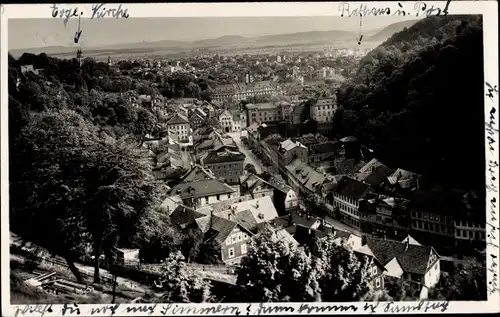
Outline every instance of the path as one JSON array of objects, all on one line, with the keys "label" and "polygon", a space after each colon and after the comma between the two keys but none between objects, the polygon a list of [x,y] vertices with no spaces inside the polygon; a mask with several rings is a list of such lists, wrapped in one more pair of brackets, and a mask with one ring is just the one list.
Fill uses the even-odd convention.
[{"label": "path", "polygon": [[241,153],[242,152],[246,157],[244,163],[246,167],[246,164],[251,164],[255,166],[256,171],[258,174],[262,173],[265,169],[259,159],[252,153],[250,151],[241,141],[240,136],[240,132],[230,132],[232,133],[227,133],[235,142]]}]

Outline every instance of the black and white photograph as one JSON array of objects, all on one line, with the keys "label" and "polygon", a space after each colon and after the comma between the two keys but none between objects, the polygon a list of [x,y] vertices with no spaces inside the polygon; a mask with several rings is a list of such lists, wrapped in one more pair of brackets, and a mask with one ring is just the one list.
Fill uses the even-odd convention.
[{"label": "black and white photograph", "polygon": [[485,78],[484,16],[480,14],[442,14],[367,16],[358,13],[347,16],[135,17],[125,3],[105,18],[91,18],[71,5],[47,4],[45,10],[54,16],[7,19],[7,56],[4,94],[9,96],[1,126],[8,123],[8,165],[1,168],[8,185],[8,212],[2,208],[2,222],[8,222],[9,242],[2,240],[2,247],[10,250],[5,264],[10,274],[10,304],[130,304],[269,303],[436,302],[428,312],[442,312],[452,301],[486,301],[494,295],[486,274],[490,265],[487,200],[488,152],[485,131],[487,94],[498,98],[495,78]]}]

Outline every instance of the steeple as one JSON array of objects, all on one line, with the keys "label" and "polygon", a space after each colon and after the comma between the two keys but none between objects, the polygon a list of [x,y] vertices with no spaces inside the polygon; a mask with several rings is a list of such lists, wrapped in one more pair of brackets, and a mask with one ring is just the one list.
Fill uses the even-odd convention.
[{"label": "steeple", "polygon": [[112,65],[111,58],[112,57],[108,56],[108,65],[111,66]]},{"label": "steeple", "polygon": [[82,64],[83,58],[81,49],[78,49],[77,52],[76,57],[78,62],[81,68]]}]

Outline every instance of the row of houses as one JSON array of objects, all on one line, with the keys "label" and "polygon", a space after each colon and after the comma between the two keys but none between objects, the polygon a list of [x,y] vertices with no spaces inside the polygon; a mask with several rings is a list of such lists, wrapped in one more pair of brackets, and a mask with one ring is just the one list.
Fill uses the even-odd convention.
[{"label": "row of houses", "polygon": [[244,100],[250,97],[257,96],[262,96],[267,95],[276,96],[282,94],[282,88],[274,82],[270,81],[257,81],[251,82],[247,79],[245,83],[240,83],[224,85],[219,85],[215,90],[212,100],[219,102],[224,102],[229,100],[234,101],[239,101]]},{"label": "row of houses", "polygon": [[[410,233],[422,241],[433,245],[440,244],[451,249],[464,244],[483,250],[486,236],[484,221],[473,214],[474,206],[478,205],[479,197],[471,192],[449,191],[428,182],[420,175],[400,168],[392,169],[375,158],[369,161],[353,160],[349,168],[342,167],[337,164],[339,157],[355,139],[346,137],[335,144],[327,143],[332,152],[316,153],[300,141],[293,138],[285,139],[276,134],[270,134],[262,140],[258,129],[248,128],[248,139],[253,149],[283,177],[298,194],[304,197],[309,196],[314,197],[324,208],[327,214],[364,233],[382,237],[400,238]],[[325,164],[317,164],[317,161],[325,160]],[[316,147],[322,148],[323,144]]]}]

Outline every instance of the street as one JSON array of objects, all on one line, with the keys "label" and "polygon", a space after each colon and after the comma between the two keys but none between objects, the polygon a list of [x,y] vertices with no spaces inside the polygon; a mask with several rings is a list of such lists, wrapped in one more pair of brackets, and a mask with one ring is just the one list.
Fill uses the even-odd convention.
[{"label": "street", "polygon": [[240,132],[230,132],[232,133],[227,133],[235,142],[238,147],[239,151],[245,155],[246,157],[244,163],[245,167],[246,165],[247,164],[251,164],[255,166],[256,171],[258,174],[262,173],[265,169],[262,164],[248,148],[243,144],[242,143],[240,137]]}]

